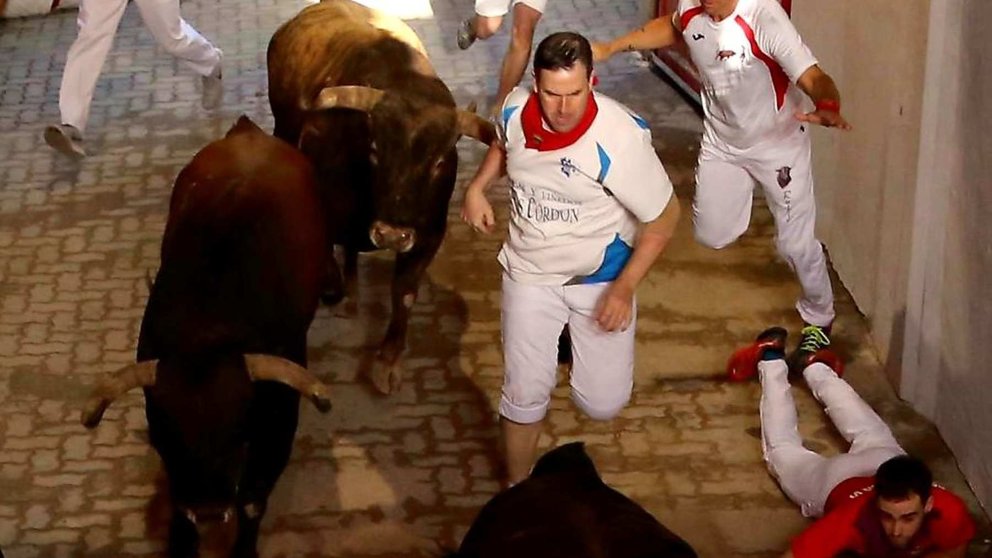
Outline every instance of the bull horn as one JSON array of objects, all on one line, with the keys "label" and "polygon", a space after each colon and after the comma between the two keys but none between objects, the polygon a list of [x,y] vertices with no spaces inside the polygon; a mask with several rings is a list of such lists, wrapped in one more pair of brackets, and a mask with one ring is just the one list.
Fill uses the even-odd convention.
[{"label": "bull horn", "polygon": [[325,413],[331,409],[331,403],[329,397],[330,388],[318,380],[305,368],[296,363],[284,358],[265,354],[245,354],[244,358],[249,374],[253,381],[265,380],[278,382],[291,387],[310,399],[320,412]]},{"label": "bull horn", "polygon": [[491,122],[481,117],[472,110],[457,110],[457,117],[458,129],[460,134],[471,137],[481,142],[486,145],[490,145],[496,139],[496,134],[494,126]]},{"label": "bull horn", "polygon": [[87,428],[93,428],[99,424],[105,411],[113,401],[134,388],[152,386],[155,382],[158,360],[147,360],[125,366],[107,377],[103,378],[93,391],[84,408],[81,415],[81,422]]},{"label": "bull horn", "polygon": [[338,107],[370,112],[386,93],[382,90],[365,86],[336,86],[323,88],[317,96],[312,107],[313,110],[325,110]]}]

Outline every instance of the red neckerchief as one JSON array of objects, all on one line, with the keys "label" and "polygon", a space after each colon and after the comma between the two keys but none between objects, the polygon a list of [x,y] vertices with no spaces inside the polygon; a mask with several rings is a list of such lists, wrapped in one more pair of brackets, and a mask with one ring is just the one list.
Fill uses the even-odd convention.
[{"label": "red neckerchief", "polygon": [[525,138],[525,149],[535,149],[542,152],[565,148],[575,143],[591,126],[598,112],[598,108],[594,95],[590,91],[589,100],[585,112],[577,126],[567,133],[559,133],[545,128],[538,98],[536,93],[532,93],[522,109],[521,120],[522,127]]}]

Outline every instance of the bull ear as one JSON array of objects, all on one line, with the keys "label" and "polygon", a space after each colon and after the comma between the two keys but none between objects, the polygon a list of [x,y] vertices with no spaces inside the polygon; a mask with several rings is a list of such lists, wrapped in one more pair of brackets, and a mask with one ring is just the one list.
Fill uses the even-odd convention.
[{"label": "bull ear", "polygon": [[267,354],[245,354],[244,359],[249,374],[253,381],[265,380],[278,382],[291,387],[310,399],[320,412],[324,413],[330,411],[331,407],[329,396],[330,388],[318,380],[303,367],[287,359]]},{"label": "bull ear", "polygon": [[481,142],[486,145],[490,145],[496,138],[496,133],[494,125],[489,121],[480,116],[473,111],[463,110],[457,110],[457,121],[460,134],[471,137]]},{"label": "bull ear", "polygon": [[129,365],[104,378],[93,391],[84,408],[81,415],[81,422],[87,428],[93,428],[99,424],[105,411],[114,400],[131,390],[138,387],[148,387],[154,385],[158,360],[148,360]]},{"label": "bull ear", "polygon": [[336,86],[323,88],[313,102],[312,110],[325,110],[333,108],[348,108],[367,112],[371,112],[385,94],[384,90],[363,86]]}]

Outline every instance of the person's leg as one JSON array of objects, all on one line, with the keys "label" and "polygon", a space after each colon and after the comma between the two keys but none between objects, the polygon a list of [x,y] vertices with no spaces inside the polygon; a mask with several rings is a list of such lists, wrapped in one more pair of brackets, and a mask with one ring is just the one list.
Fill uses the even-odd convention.
[{"label": "person's leg", "polygon": [[776,224],[776,249],[795,272],[802,288],[802,295],[795,306],[805,323],[827,330],[835,317],[832,291],[823,248],[815,236],[816,207],[810,158],[810,141],[806,131],[798,131],[794,135],[783,141],[773,149],[765,150],[755,155],[748,165],[748,170],[762,184],[766,199]]},{"label": "person's leg", "polygon": [[750,221],[753,195],[754,180],[743,168],[706,151],[705,146],[700,155],[696,171],[696,188],[692,207],[695,237],[698,243],[711,248],[720,249],[734,242],[747,228]]},{"label": "person's leg", "polygon": [[569,308],[569,332],[572,342],[572,358],[571,381],[573,401],[586,415],[595,420],[609,420],[615,417],[630,400],[633,383],[636,313],[636,302],[633,311],[631,325],[624,331],[607,332],[601,329],[593,316],[601,295],[609,288],[609,282],[589,285],[565,286],[565,301]]},{"label": "person's leg", "polygon": [[838,376],[830,367],[820,362],[815,362],[804,369],[803,375],[815,398],[823,404],[826,412],[839,432],[851,445],[847,453],[831,459],[823,478],[824,500],[835,486],[849,478],[873,475],[880,464],[893,457],[905,453],[892,434],[891,430],[866,402],[859,396],[849,384]]},{"label": "person's leg", "polygon": [[457,36],[457,44],[460,49],[464,50],[470,47],[477,39],[486,40],[497,32],[510,5],[510,0],[476,0],[474,14],[471,18],[462,21],[459,25]]},{"label": "person's leg", "polygon": [[550,395],[557,382],[557,338],[568,316],[568,310],[561,296],[561,287],[540,286],[517,283],[504,274],[502,288],[501,315],[505,373],[499,409],[509,484],[516,484],[527,477],[535,460],[538,440],[550,400]]},{"label": "person's leg", "polygon": [[179,0],[135,0],[145,25],[162,48],[182,61],[203,78],[203,96],[202,103],[205,108],[214,108],[220,104],[222,94],[221,73],[222,51],[216,47],[200,34],[181,17]]},{"label": "person's leg", "polygon": [[116,31],[127,4],[126,0],[84,0],[80,3],[77,17],[78,35],[68,51],[60,88],[59,101],[61,125],[46,128],[44,136],[47,143],[64,154],[74,157],[81,157],[86,154],[80,143],[88,121],[91,103],[97,81],[114,39]]},{"label": "person's leg", "polygon": [[851,444],[849,453],[855,453],[874,448],[889,448],[896,455],[904,453],[887,425],[869,405],[860,397],[850,385],[825,364],[815,361],[802,372],[813,394],[824,406],[826,412],[841,435]]},{"label": "person's leg", "polygon": [[542,16],[542,11],[534,7],[531,2],[519,1],[514,3],[511,36],[507,51],[504,57],[501,70],[500,79],[494,106],[501,106],[503,101],[510,91],[520,83],[529,61],[536,27]]},{"label": "person's leg", "polygon": [[825,499],[821,489],[823,472],[829,460],[805,448],[798,430],[798,417],[788,378],[788,368],[784,360],[780,359],[759,361],[758,366],[762,392],[759,406],[763,455],[769,471],[789,498],[800,507],[804,516],[811,517],[821,514]]}]

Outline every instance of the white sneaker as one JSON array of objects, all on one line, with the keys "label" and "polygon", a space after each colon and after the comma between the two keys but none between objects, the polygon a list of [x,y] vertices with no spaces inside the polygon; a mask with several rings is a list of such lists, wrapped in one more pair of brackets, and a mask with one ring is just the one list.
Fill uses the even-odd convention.
[{"label": "white sneaker", "polygon": [[85,157],[86,153],[82,145],[82,137],[80,132],[76,127],[66,124],[47,126],[43,135],[46,143],[55,150],[73,159],[78,160]]},{"label": "white sneaker", "polygon": [[202,77],[202,96],[201,103],[204,109],[213,110],[220,106],[223,98],[223,89],[221,69],[219,65],[210,75]]}]

